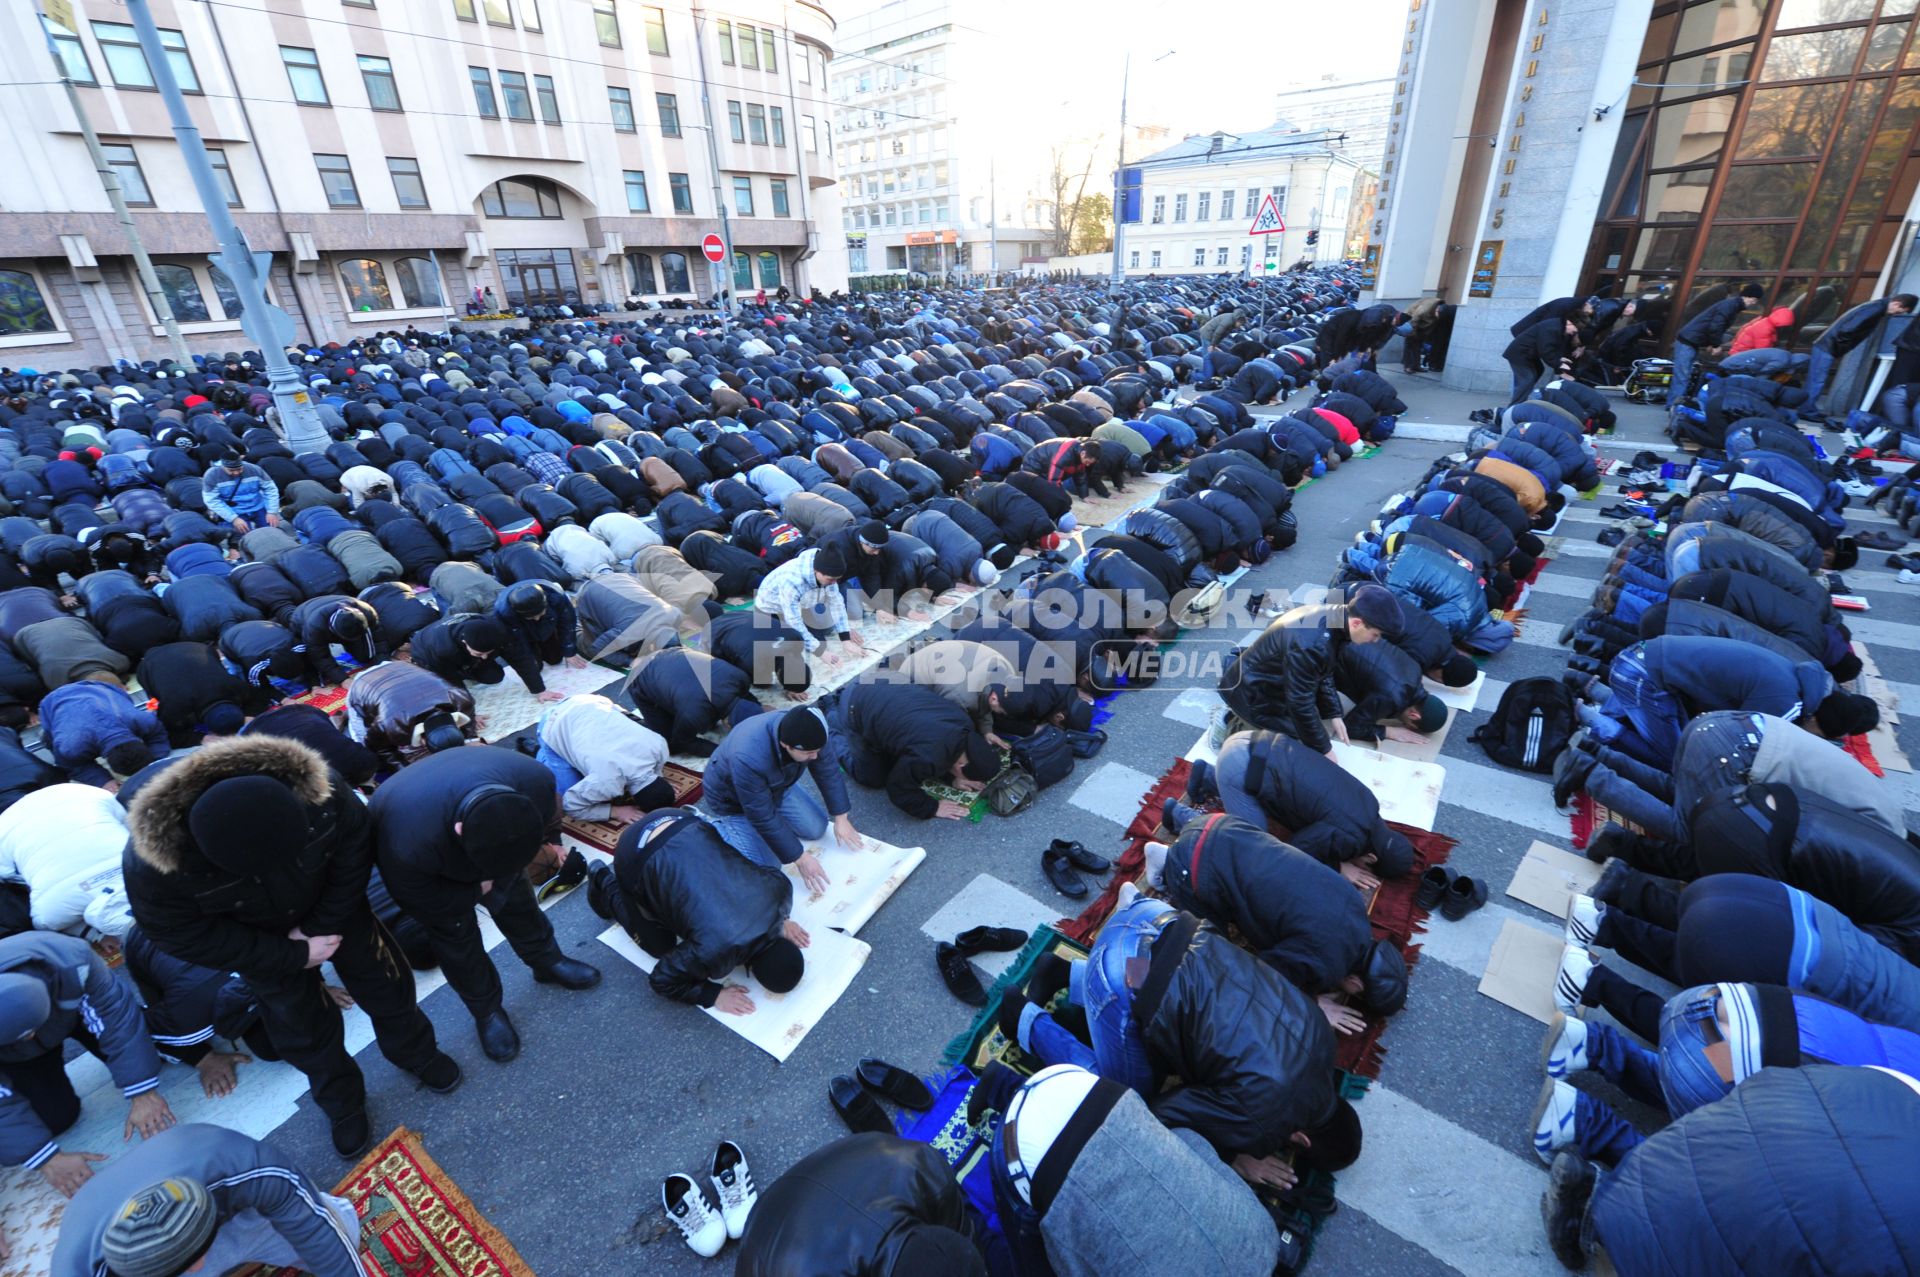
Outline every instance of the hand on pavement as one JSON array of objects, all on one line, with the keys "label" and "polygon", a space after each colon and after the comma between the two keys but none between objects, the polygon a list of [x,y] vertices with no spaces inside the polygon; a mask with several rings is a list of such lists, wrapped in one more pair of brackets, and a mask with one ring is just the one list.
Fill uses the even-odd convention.
[{"label": "hand on pavement", "polygon": [[784,935],[797,946],[804,949],[810,946],[810,937],[804,928],[796,921],[788,918],[783,924],[782,930]]},{"label": "hand on pavement", "polygon": [[1422,735],[1412,729],[1396,725],[1391,725],[1384,728],[1383,734],[1387,739],[1398,742],[1412,744],[1418,744],[1424,739]]},{"label": "hand on pavement", "polygon": [[155,1090],[142,1093],[131,1100],[129,1114],[122,1137],[128,1140],[137,1128],[144,1138],[150,1138],[175,1125],[176,1120],[165,1098]]},{"label": "hand on pavement", "polygon": [[804,883],[811,892],[823,893],[830,886],[829,879],[817,856],[812,851],[805,851],[794,863]]},{"label": "hand on pavement", "polygon": [[54,1154],[38,1168],[48,1183],[65,1196],[72,1197],[93,1175],[89,1163],[108,1160],[103,1154],[61,1151]]},{"label": "hand on pavement", "polygon": [[723,988],[716,1001],[715,1009],[725,1014],[739,1016],[751,1014],[755,1009],[755,1005],[747,991],[742,986],[730,985]]},{"label": "hand on pavement", "polygon": [[196,1064],[205,1096],[212,1098],[224,1097],[233,1091],[237,1083],[236,1069],[239,1064],[252,1062],[252,1057],[243,1053],[232,1053],[211,1051]]},{"label": "hand on pavement", "polygon": [[615,805],[610,807],[609,814],[610,821],[620,823],[629,823],[637,819],[643,814],[638,807],[630,805]]},{"label": "hand on pavement", "polygon": [[1293,1187],[1297,1181],[1297,1176],[1293,1168],[1280,1160],[1270,1156],[1257,1159],[1243,1153],[1235,1156],[1231,1164],[1234,1171],[1250,1184],[1264,1185],[1283,1190]]}]

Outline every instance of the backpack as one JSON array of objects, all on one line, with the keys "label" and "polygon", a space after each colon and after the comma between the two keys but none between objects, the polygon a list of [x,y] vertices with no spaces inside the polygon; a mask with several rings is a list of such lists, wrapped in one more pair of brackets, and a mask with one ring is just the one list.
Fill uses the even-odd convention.
[{"label": "backpack", "polygon": [[1479,743],[1490,758],[1501,765],[1542,774],[1551,773],[1555,759],[1564,751],[1577,724],[1572,690],[1555,677],[1544,676],[1519,679],[1507,687],[1488,721],[1473,732],[1471,739]]},{"label": "backpack", "polygon": [[1065,732],[1057,726],[1044,725],[1028,736],[1014,740],[1011,747],[1011,761],[1030,774],[1039,788],[1046,788],[1067,778],[1073,771],[1075,755],[1072,743]]},{"label": "backpack", "polygon": [[1018,765],[1009,764],[986,786],[983,795],[993,813],[998,816],[1011,816],[1024,810],[1033,803],[1039,788],[1032,775]]}]

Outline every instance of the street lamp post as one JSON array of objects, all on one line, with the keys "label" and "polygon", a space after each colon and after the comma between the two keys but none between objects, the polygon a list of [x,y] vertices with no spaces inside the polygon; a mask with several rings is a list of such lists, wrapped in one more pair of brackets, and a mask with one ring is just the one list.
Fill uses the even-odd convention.
[{"label": "street lamp post", "polygon": [[169,114],[175,136],[206,215],[222,250],[210,259],[228,276],[242,304],[241,329],[260,345],[281,431],[293,453],[323,452],[331,440],[306,389],[286,355],[285,348],[297,331],[290,315],[267,299],[264,282],[272,254],[252,252],[229,210],[223,188],[218,183],[156,27],[147,0],[123,0],[154,81]]},{"label": "street lamp post", "polygon": [[[1123,280],[1123,256],[1125,236],[1124,191],[1125,151],[1131,54],[1128,53],[1123,64],[1123,79],[1120,112],[1120,129],[1113,192],[1114,232],[1110,287],[1117,289]],[[1173,55],[1177,51],[1171,49],[1151,60],[1156,64]]]}]

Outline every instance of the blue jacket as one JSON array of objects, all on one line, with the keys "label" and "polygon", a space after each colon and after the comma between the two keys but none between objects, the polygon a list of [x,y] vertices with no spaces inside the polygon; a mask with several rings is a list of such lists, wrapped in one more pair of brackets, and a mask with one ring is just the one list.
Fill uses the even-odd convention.
[{"label": "blue jacket", "polygon": [[1438,545],[1411,535],[1395,537],[1383,582],[1406,603],[1421,610],[1443,625],[1454,638],[1460,639],[1480,628],[1489,619],[1485,592],[1473,568]]},{"label": "blue jacket", "polygon": [[210,576],[225,577],[231,574],[233,564],[226,559],[220,547],[202,542],[196,542],[178,547],[168,553],[165,560],[165,571],[170,580],[177,581],[196,576]]},{"label": "blue jacket", "polygon": [[1675,341],[1698,347],[1713,347],[1719,345],[1726,332],[1745,307],[1745,299],[1737,294],[1714,303],[1697,314],[1678,331]]},{"label": "blue jacket", "polygon": [[1882,1066],[1920,1078],[1920,1033],[1872,1022],[1820,998],[1797,993],[1791,997],[1798,1034],[1798,1049],[1803,1059],[1850,1066]]},{"label": "blue jacket", "polygon": [[509,637],[507,646],[500,654],[531,691],[537,694],[546,689],[541,675],[542,649],[558,642],[561,660],[576,655],[577,632],[575,607],[563,590],[549,582],[537,582],[547,601],[547,610],[539,620],[529,622],[514,614],[508,604],[507,592],[503,590],[494,600],[493,614],[506,627]]},{"label": "blue jacket", "polygon": [[135,705],[125,690],[102,682],[82,681],[63,685],[46,694],[39,706],[43,730],[55,758],[75,782],[99,785],[111,779],[109,772],[96,761],[110,749],[131,740],[143,741],[157,757],[165,757],[170,751],[167,732],[154,714]]},{"label": "blue jacket", "polygon": [[776,738],[783,712],[758,715],[731,730],[709,760],[704,776],[703,809],[712,816],[745,815],[783,863],[793,863],[805,850],[779,809],[786,793],[810,772],[832,817],[850,812],[850,803],[833,742],[814,761],[796,762]]},{"label": "blue jacket", "polygon": [[1590,1199],[1587,1226],[1622,1277],[1748,1277],[1753,1274],[1846,1274],[1850,1277],[1887,1277],[1920,1271],[1920,1183],[1912,1174],[1914,1148],[1920,1147],[1920,1095],[1899,1078],[1873,1069],[1817,1065],[1798,1069],[1764,1069],[1721,1100],[1685,1115],[1631,1151],[1613,1172],[1603,1172]]},{"label": "blue jacket", "polygon": [[1812,713],[1835,688],[1833,677],[1815,660],[1794,664],[1783,657],[1738,640],[1698,636],[1663,636],[1645,641],[1637,649],[1653,682],[1677,698],[1687,718],[1711,710],[1736,709],[1773,715],[1793,721]]}]

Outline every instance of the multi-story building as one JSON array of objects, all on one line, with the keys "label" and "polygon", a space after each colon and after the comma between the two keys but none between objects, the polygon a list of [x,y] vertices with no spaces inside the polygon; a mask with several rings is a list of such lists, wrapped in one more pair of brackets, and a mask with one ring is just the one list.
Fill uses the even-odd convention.
[{"label": "multi-story building", "polygon": [[1345,136],[1340,145],[1361,167],[1377,174],[1384,158],[1395,84],[1391,77],[1345,81],[1332,74],[1316,80],[1293,83],[1279,90],[1275,97],[1276,114],[1304,132],[1329,132]]},{"label": "multi-story building", "polygon": [[[300,339],[322,342],[464,312],[476,288],[507,305],[620,303],[629,296],[709,297],[720,288],[837,287],[845,280],[827,90],[835,24],[815,0],[732,0],[723,8],[610,0],[288,0],[272,6],[153,0],[162,40],[236,218],[253,249],[274,254],[268,292],[295,319]],[[28,2],[0,10],[0,73],[11,87],[0,164],[9,177],[0,212],[0,358],[16,366],[164,355],[159,329],[55,71],[69,77],[119,179],[176,318],[196,348],[240,347],[237,298],[207,254],[217,249],[132,27],[112,0],[72,0],[72,27],[41,20]],[[710,268],[699,247],[724,221],[734,250],[730,269]]]},{"label": "multi-story building", "polygon": [[[1017,28],[1008,0],[889,0],[862,13],[840,12],[832,88],[843,225],[851,275],[900,270],[928,272],[1009,270],[1053,252],[1055,215],[1048,136],[1019,117],[1029,95],[1008,91],[1006,52]],[[1098,166],[1090,190],[1099,191]]]},{"label": "multi-story building", "polygon": [[[1126,219],[1123,270],[1128,274],[1265,271],[1270,261],[1280,270],[1300,260],[1333,261],[1343,257],[1347,220],[1365,173],[1340,144],[1338,133],[1297,131],[1289,121],[1278,120],[1266,128],[1243,134],[1214,133],[1193,136],[1145,157],[1127,159],[1121,212]],[[1272,195],[1285,227],[1284,232],[1254,236],[1248,233],[1267,195]],[[1137,198],[1131,176],[1138,173]]]}]

